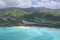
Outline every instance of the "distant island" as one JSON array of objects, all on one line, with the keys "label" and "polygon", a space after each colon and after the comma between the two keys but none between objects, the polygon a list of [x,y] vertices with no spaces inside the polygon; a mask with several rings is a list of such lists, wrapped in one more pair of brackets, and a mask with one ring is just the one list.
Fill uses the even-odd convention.
[{"label": "distant island", "polygon": [[32,26],[43,27],[56,28],[60,28],[60,9],[54,9],[42,8],[44,7],[40,8],[32,8],[34,7],[28,8],[15,8],[11,7],[13,8],[8,8],[0,9],[0,27],[8,27],[21,26]]}]

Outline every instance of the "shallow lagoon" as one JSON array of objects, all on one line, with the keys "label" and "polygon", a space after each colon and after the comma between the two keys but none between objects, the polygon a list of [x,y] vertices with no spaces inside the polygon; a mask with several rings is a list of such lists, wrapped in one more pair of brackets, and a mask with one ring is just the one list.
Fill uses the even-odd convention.
[{"label": "shallow lagoon", "polygon": [[0,40],[60,40],[60,30],[54,29],[42,28],[25,28],[15,27],[11,28],[12,27],[8,28],[0,28]]}]

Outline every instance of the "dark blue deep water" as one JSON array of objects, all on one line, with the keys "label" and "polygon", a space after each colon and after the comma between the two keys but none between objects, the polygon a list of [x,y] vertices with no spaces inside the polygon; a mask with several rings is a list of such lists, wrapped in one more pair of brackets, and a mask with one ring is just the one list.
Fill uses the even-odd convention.
[{"label": "dark blue deep water", "polygon": [[41,28],[20,28],[14,27],[16,28],[0,28],[0,40],[60,40],[60,30],[53,29]]}]

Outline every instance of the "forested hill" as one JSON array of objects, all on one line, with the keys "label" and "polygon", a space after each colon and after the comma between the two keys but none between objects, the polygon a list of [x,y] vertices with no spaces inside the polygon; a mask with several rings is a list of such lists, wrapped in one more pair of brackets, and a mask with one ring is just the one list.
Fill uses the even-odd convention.
[{"label": "forested hill", "polygon": [[[35,8],[31,7],[33,8],[24,8],[26,9],[22,8],[8,8],[0,9],[0,26],[2,27],[6,27],[19,26],[24,26],[22,25],[27,26],[33,26],[46,27],[51,27],[60,28],[60,9],[55,9],[41,8]],[[23,20],[30,22],[39,23],[37,24],[27,24],[23,23]]]},{"label": "forested hill", "polygon": [[[24,11],[19,8],[3,8],[5,9],[0,9],[0,27],[6,27],[19,26],[22,22],[22,16],[27,15],[25,14],[30,14],[30,12],[28,12]],[[23,24],[22,23],[22,25],[23,25]]]},{"label": "forested hill", "polygon": [[28,14],[28,12],[24,11],[19,8],[3,8],[5,9],[0,9],[0,15],[6,15],[11,14],[15,16],[22,16],[26,14]]}]

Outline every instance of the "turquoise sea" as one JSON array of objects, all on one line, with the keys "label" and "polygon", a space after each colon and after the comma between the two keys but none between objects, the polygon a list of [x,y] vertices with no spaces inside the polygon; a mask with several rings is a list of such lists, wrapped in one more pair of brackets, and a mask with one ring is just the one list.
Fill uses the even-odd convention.
[{"label": "turquoise sea", "polygon": [[26,28],[14,27],[13,28],[9,27],[11,28],[0,28],[0,40],[60,40],[60,30],[58,29],[54,29],[42,28]]}]

